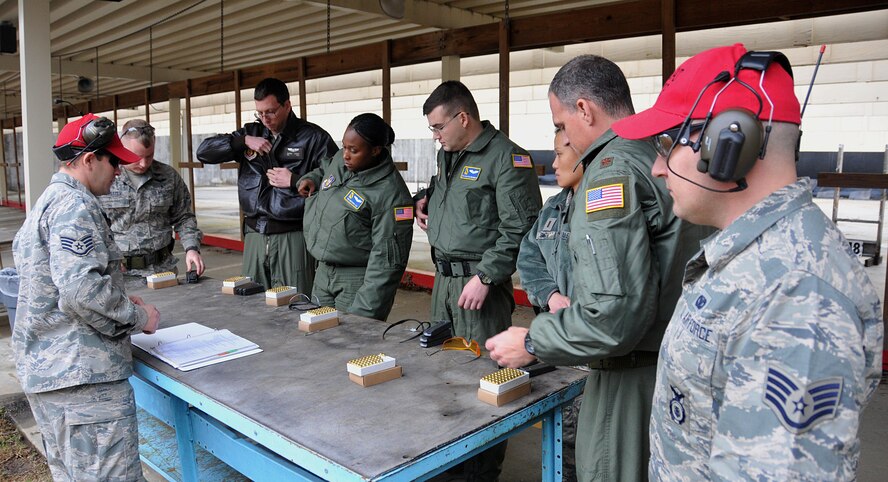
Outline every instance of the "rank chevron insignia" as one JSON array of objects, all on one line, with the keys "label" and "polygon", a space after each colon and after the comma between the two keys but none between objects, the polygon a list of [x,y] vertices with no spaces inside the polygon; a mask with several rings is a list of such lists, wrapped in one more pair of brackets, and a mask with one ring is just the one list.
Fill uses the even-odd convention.
[{"label": "rank chevron insignia", "polygon": [[60,235],[61,244],[61,248],[77,256],[82,257],[90,253],[95,248],[92,235],[87,234],[77,239]]},{"label": "rank chevron insignia", "polygon": [[841,397],[843,382],[842,377],[833,377],[819,380],[807,385],[803,385],[788,374],[777,368],[769,367],[765,388],[764,401],[773,411],[782,425],[789,431],[795,434],[803,433],[810,429],[820,422],[834,417]]}]

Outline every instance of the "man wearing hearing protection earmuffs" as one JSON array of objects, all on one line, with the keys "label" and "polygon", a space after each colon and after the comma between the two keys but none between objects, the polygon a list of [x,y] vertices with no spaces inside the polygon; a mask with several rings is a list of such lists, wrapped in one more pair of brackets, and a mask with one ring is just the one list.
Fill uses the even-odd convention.
[{"label": "man wearing hearing protection earmuffs", "polygon": [[107,194],[122,164],[138,163],[139,157],[122,145],[113,122],[106,118],[88,114],[62,128],[53,151],[60,162],[59,170],[34,205],[13,243],[15,262],[20,274],[17,316],[12,335],[17,374],[43,439],[49,468],[55,481],[144,481],[138,451],[138,428],[133,390],[128,379],[133,373],[130,333],[154,333],[161,319],[156,308],[125,292],[121,266],[122,256],[96,196]]},{"label": "man wearing hearing protection earmuffs", "polygon": [[704,51],[683,63],[666,83],[654,107],[614,124],[615,133],[629,139],[651,138],[659,152],[652,174],[664,178],[673,198],[675,212],[680,218],[721,229],[707,240],[686,267],[683,292],[667,330],[660,351],[651,422],[651,478],[671,480],[739,479],[778,480],[854,480],[860,451],[858,434],[860,415],[879,383],[883,333],[879,298],[856,257],[849,251],[845,238],[812,201],[810,180],[797,178],[795,161],[801,118],[789,62],[778,52],[748,52],[741,44]]}]

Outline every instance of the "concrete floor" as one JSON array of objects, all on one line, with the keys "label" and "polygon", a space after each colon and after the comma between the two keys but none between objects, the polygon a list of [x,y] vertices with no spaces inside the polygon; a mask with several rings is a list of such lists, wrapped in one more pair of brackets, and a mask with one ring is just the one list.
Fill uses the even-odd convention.
[{"label": "concrete floor", "polygon": [[[883,456],[888,448],[888,437],[884,436],[888,428],[888,385],[884,378],[875,397],[863,415],[860,432],[862,451],[859,476],[860,481],[882,481],[888,471],[888,457]],[[35,428],[15,374],[9,345],[10,337],[9,328],[5,321],[0,318],[0,405],[14,415],[21,429],[32,441],[36,447],[42,448],[38,432]],[[510,440],[503,474],[500,480],[519,482],[540,480],[540,430],[531,428]],[[217,248],[205,247],[202,251],[207,267],[206,275],[220,280],[240,273],[241,253]],[[431,296],[425,292],[399,290],[389,321],[411,317],[427,319]],[[424,235],[416,236],[411,256],[410,269],[430,270],[428,246],[424,241]],[[24,214],[17,210],[0,207],[0,228],[21,225]],[[877,266],[866,269],[880,294],[884,292],[886,265]],[[529,326],[534,314],[530,308],[518,307],[512,321],[516,326]],[[866,211],[871,214],[873,204],[865,201],[851,201],[843,205],[843,209]],[[863,227],[849,233],[849,237],[866,237],[867,228],[871,232],[872,227]],[[10,251],[0,253],[4,267],[13,263]],[[176,253],[180,260],[184,258],[181,246],[177,244]],[[150,480],[162,480],[158,475],[145,473]]]}]

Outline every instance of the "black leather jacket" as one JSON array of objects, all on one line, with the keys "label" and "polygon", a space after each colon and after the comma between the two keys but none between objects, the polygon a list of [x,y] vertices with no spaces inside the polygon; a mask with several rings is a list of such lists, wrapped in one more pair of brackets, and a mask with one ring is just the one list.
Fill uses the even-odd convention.
[{"label": "black leather jacket", "polygon": [[[245,225],[262,234],[274,234],[302,230],[304,199],[297,193],[295,183],[305,174],[318,167],[322,159],[333,156],[339,149],[327,132],[318,126],[301,119],[290,111],[286,125],[277,140],[273,140],[273,135],[260,121],[253,122],[230,134],[221,134],[205,139],[200,145],[196,154],[198,160],[207,164],[218,164],[234,160],[240,164],[238,181],[240,205],[243,211]],[[290,189],[271,187],[265,171],[273,167],[286,167],[293,173]],[[272,151],[267,155],[259,155],[245,146],[245,135],[264,137],[273,143]]]}]

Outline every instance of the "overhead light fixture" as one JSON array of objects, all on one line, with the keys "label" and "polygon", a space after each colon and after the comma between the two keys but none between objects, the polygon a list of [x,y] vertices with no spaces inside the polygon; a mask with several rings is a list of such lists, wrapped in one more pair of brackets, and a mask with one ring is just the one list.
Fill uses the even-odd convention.
[{"label": "overhead light fixture", "polygon": [[405,14],[405,4],[404,0],[379,0],[379,5],[383,12],[389,17],[395,19],[402,19]]},{"label": "overhead light fixture", "polygon": [[95,87],[94,81],[89,78],[80,76],[77,82],[77,86],[78,92],[85,94],[93,91]]}]

